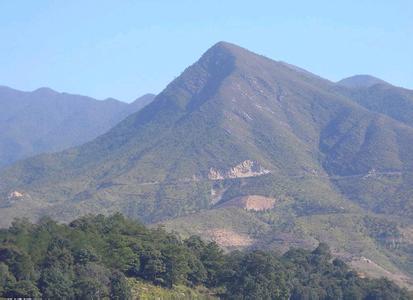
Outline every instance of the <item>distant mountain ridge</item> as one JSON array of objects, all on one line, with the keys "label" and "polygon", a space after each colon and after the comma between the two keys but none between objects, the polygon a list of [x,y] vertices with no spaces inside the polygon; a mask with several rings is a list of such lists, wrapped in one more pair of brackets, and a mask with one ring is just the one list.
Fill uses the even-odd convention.
[{"label": "distant mountain ridge", "polygon": [[0,85],[0,107],[1,111],[0,120],[0,168],[19,160],[42,153],[59,151],[69,147],[80,145],[102,134],[131,113],[136,112],[152,100],[155,95],[148,94],[130,104],[113,99],[100,101],[89,97],[57,92],[49,88],[39,88],[32,92],[23,92]]},{"label": "distant mountain ridge", "polygon": [[[335,254],[364,269],[368,261],[376,274],[393,274],[401,282],[412,285],[413,267],[411,251],[413,247],[413,151],[413,129],[406,116],[411,91],[387,85],[349,87],[329,81],[302,69],[258,55],[233,44],[220,42],[206,51],[204,55],[167,86],[149,105],[128,117],[106,133],[83,145],[54,154],[38,156],[15,164],[0,174],[0,225],[8,225],[14,216],[25,216],[36,219],[45,214],[66,222],[86,213],[110,213],[118,211],[148,223],[164,223],[167,227],[189,235],[195,233],[208,238],[226,242],[228,247],[275,248],[283,251],[292,246],[313,247],[321,241],[329,242]],[[391,110],[393,103],[405,104],[404,109]],[[374,106],[374,99],[380,99],[381,105]]]},{"label": "distant mountain ridge", "polygon": [[359,75],[339,81],[335,89],[369,110],[377,112],[392,118],[409,126],[413,126],[413,91],[403,88],[394,86],[380,79],[366,75]]},{"label": "distant mountain ridge", "polygon": [[388,83],[380,79],[370,75],[356,75],[340,80],[337,84],[351,88],[367,88],[377,84],[387,84],[388,86]]}]

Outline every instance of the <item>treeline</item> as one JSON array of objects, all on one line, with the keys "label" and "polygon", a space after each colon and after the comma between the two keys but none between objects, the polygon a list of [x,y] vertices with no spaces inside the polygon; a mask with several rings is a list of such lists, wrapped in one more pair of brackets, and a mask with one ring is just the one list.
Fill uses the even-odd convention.
[{"label": "treeline", "polygon": [[181,284],[192,287],[205,286],[222,299],[379,299],[411,299],[407,291],[400,288],[386,279],[374,280],[361,278],[341,260],[332,258],[327,245],[321,244],[313,252],[300,249],[291,250],[281,256],[275,253],[261,251],[224,253],[215,243],[207,243],[195,236],[184,240],[161,229],[149,229],[137,222],[125,218],[119,214],[107,217],[101,215],[83,217],[67,225],[57,223],[45,217],[35,225],[23,220],[16,220],[9,229],[0,230],[0,296],[9,298],[28,297],[55,299],[130,299],[132,295],[126,277],[132,277],[166,287]]}]

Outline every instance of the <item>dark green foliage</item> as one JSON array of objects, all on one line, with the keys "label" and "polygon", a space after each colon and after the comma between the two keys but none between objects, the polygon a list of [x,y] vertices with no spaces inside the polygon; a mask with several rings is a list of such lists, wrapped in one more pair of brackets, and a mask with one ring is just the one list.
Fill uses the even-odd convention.
[{"label": "dark green foliage", "polygon": [[15,222],[9,229],[0,231],[0,297],[40,297],[52,299],[132,299],[131,289],[125,276],[132,277],[169,288],[178,284],[190,286],[205,286],[220,293],[222,298],[235,299],[306,299],[409,299],[408,293],[387,280],[369,280],[360,278],[338,259],[333,260],[327,244],[321,244],[313,251],[294,249],[281,256],[273,252],[254,251],[250,252],[233,252],[227,255],[214,242],[206,243],[195,235],[183,241],[173,234],[166,233],[162,228],[148,229],[136,222],[126,219],[119,214],[108,217],[101,216],[88,216],[74,221],[68,225],[61,225],[49,219],[43,219],[37,224],[30,224],[24,221]]},{"label": "dark green foliage", "polygon": [[207,274],[207,278],[206,280],[207,286],[214,286],[219,285],[220,274],[219,273],[224,262],[224,258],[222,249],[220,249],[216,243],[212,242],[204,246],[200,254],[200,259],[203,264]]},{"label": "dark green foliage", "polygon": [[227,288],[228,299],[287,299],[290,292],[287,283],[287,271],[279,258],[272,253],[267,253],[260,251],[256,251],[246,255],[236,264],[231,276],[228,279]]},{"label": "dark green foliage", "polygon": [[42,295],[41,294],[39,290],[34,283],[34,282],[27,280],[20,280],[22,281],[18,281],[11,285],[7,287],[3,293],[3,297],[10,298],[38,298]]},{"label": "dark green foliage", "polygon": [[111,273],[106,267],[98,264],[93,263],[89,263],[79,267],[77,271],[77,276],[76,281],[74,286],[75,288],[76,299],[96,299],[107,298],[110,294],[111,283],[110,279]]},{"label": "dark green foliage", "polygon": [[54,267],[49,268],[45,268],[42,272],[41,277],[39,281],[39,287],[42,292],[43,297],[53,299],[70,299],[74,297],[73,288],[73,280],[74,274],[71,272],[66,272],[60,268]]},{"label": "dark green foliage", "polygon": [[383,279],[372,281],[368,284],[368,289],[367,294],[365,298],[367,300],[382,300],[403,299],[410,299],[407,294],[403,292],[396,286],[390,281],[384,278]]},{"label": "dark green foliage", "polygon": [[29,256],[28,256],[26,252],[18,248],[14,245],[9,245],[5,244],[0,246],[0,261],[6,263],[11,271],[18,280],[30,279],[33,275],[33,266]]},{"label": "dark green foliage", "polygon": [[396,239],[401,237],[401,234],[397,227],[397,223],[388,221],[385,219],[376,218],[369,216],[365,216],[363,220],[368,231],[369,235],[376,239],[376,240],[383,241],[390,238]]},{"label": "dark green foliage", "polygon": [[2,262],[0,262],[0,295],[2,294],[12,286],[13,286],[16,280],[12,273],[9,270],[9,269],[8,265],[7,265]]},{"label": "dark green foliage", "polygon": [[131,292],[125,276],[122,272],[118,271],[114,271],[111,276],[110,279],[111,288],[110,297],[112,299],[123,300],[127,300],[132,298]]}]

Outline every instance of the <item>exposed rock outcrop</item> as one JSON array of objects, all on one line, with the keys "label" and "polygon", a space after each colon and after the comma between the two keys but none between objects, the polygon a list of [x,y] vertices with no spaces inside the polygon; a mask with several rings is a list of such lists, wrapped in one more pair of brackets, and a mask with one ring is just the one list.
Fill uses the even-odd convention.
[{"label": "exposed rock outcrop", "polygon": [[23,199],[24,201],[25,196],[23,193],[16,190],[11,192],[7,195],[7,196],[2,199],[0,199],[0,208],[2,208],[9,207],[22,201]]},{"label": "exposed rock outcrop", "polygon": [[246,247],[252,245],[254,241],[252,238],[245,234],[238,233],[232,230],[223,228],[215,228],[207,231],[205,235],[222,247],[227,248],[231,248]]},{"label": "exposed rock outcrop", "polygon": [[11,199],[15,199],[22,198],[23,196],[23,194],[21,192],[17,191],[12,191],[14,192],[10,192],[8,196],[9,201]]},{"label": "exposed rock outcrop", "polygon": [[250,160],[246,160],[233,167],[228,170],[219,170],[211,167],[208,176],[208,178],[212,180],[219,180],[231,178],[241,178],[261,176],[261,175],[268,174],[270,171],[264,168],[256,162]]},{"label": "exposed rock outcrop", "polygon": [[250,195],[246,196],[243,196],[234,198],[227,201],[218,206],[223,207],[237,207],[242,208],[246,210],[258,211],[262,211],[266,210],[271,209],[275,206],[276,200],[273,198],[266,197],[258,195]]}]

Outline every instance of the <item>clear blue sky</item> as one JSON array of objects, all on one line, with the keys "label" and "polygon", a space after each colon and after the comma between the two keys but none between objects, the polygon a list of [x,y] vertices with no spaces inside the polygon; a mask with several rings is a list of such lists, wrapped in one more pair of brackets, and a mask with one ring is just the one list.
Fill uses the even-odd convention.
[{"label": "clear blue sky", "polygon": [[101,99],[111,96],[127,102],[146,92],[159,92],[215,42],[222,40],[232,42],[274,59],[289,62],[332,80],[336,80],[355,74],[371,74],[395,84],[413,89],[413,0],[341,1],[232,1],[228,0],[190,1],[130,1],[78,0],[62,1],[2,0],[0,4],[0,84],[23,90],[32,90],[45,85],[59,91],[89,95]]}]

